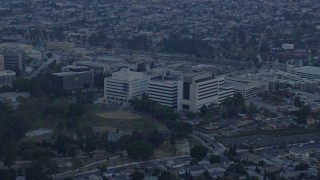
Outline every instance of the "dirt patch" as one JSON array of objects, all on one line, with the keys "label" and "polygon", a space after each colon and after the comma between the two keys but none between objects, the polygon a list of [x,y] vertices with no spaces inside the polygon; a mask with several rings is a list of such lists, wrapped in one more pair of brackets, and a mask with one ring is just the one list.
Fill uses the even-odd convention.
[{"label": "dirt patch", "polygon": [[139,119],[142,117],[138,115],[127,111],[122,111],[118,110],[118,111],[111,112],[99,113],[96,114],[97,116],[103,118],[107,119],[122,120],[130,120]]}]

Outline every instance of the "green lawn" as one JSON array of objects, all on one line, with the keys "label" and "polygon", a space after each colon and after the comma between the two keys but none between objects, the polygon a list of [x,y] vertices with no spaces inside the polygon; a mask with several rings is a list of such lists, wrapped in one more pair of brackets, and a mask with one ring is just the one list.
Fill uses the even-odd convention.
[{"label": "green lawn", "polygon": [[[153,118],[148,116],[140,115],[141,117],[134,119],[130,119],[127,117],[122,118],[124,119],[118,118],[119,119],[105,118],[99,116],[96,114],[103,113],[111,113],[119,111],[120,110],[114,110],[106,109],[99,107],[92,107],[90,111],[90,112],[87,113],[86,118],[88,119],[92,126],[101,131],[105,131],[106,130],[110,131],[118,129],[122,131],[142,130],[155,129],[166,129],[166,125],[162,124]],[[128,115],[126,111],[123,112],[126,112],[125,116],[129,116]],[[129,112],[135,115],[137,114],[131,112]]]}]

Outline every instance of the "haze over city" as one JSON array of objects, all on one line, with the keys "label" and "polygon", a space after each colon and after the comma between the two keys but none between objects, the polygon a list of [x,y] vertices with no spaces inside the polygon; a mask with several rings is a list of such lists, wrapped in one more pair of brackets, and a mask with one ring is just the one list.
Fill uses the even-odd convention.
[{"label": "haze over city", "polygon": [[187,180],[277,180],[320,179],[320,0],[93,0],[27,0],[0,0],[0,180]]}]

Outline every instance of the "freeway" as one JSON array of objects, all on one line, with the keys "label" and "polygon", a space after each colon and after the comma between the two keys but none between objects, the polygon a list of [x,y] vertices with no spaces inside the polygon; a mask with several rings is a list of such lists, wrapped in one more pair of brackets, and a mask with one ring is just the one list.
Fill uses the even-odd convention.
[{"label": "freeway", "polygon": [[191,136],[201,141],[205,146],[211,150],[212,150],[213,153],[217,155],[221,155],[226,150],[225,146],[220,143],[211,135],[206,134],[198,132],[194,132]]},{"label": "freeway", "polygon": [[[158,167],[164,164],[166,164],[167,161],[172,160],[191,160],[191,158],[188,154],[188,156],[179,156],[163,158],[156,159],[138,162],[129,163],[121,165],[113,166],[107,168],[109,169],[105,172],[103,173],[113,174],[123,169],[143,168],[147,167],[150,168],[154,167]],[[77,173],[76,174],[77,171],[75,171],[69,174],[71,174],[76,173],[75,176],[74,174],[74,179],[78,180],[87,179],[85,178],[91,175],[95,175],[100,176],[101,174],[101,172],[97,169],[94,170],[85,172]],[[65,177],[66,177],[64,173],[62,174],[57,174],[53,176],[53,179],[55,180],[62,179]]]},{"label": "freeway", "polygon": [[[308,141],[310,142],[300,143],[296,143],[284,145],[284,147],[303,147],[309,145],[313,145],[319,143],[320,143],[320,141]],[[282,146],[270,146],[266,147],[256,148],[253,150],[258,151],[272,149],[276,148],[280,148]],[[237,152],[239,153],[244,152],[248,152],[248,149],[238,149]]]},{"label": "freeway", "polygon": [[26,78],[31,79],[37,77],[42,71],[48,68],[49,64],[53,63],[51,62],[58,61],[61,57],[61,55],[56,53],[53,53],[53,55],[50,59],[49,57],[47,61],[42,63],[42,65],[38,68],[29,76]]}]

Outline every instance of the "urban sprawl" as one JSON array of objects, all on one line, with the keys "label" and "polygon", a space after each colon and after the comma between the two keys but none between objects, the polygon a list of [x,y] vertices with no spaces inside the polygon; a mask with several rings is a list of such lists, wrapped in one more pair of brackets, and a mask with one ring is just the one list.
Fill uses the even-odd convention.
[{"label": "urban sprawl", "polygon": [[225,180],[241,179],[245,180],[320,179],[320,0],[93,0],[28,0],[0,0],[0,180],[86,180],[128,180],[176,180],[180,179],[193,180]]}]

